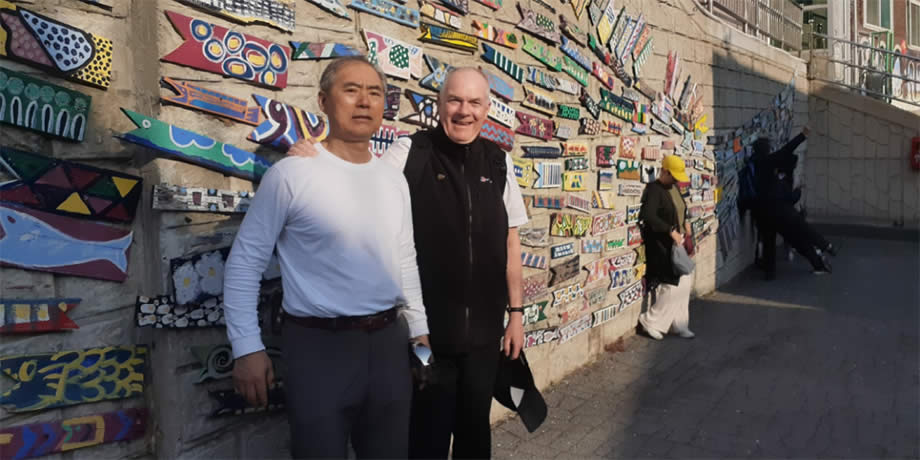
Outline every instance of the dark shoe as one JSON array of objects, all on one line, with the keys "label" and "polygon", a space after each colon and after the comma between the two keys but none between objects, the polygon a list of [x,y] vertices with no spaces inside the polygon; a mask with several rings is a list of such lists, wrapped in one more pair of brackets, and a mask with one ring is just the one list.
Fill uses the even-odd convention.
[{"label": "dark shoe", "polygon": [[826,256],[822,254],[820,257],[821,259],[821,264],[814,269],[813,273],[817,275],[829,274],[832,273],[832,268]]},{"label": "dark shoe", "polygon": [[831,256],[836,257],[838,254],[838,248],[833,245],[834,244],[829,244],[827,248],[826,247],[825,252],[829,253]]}]

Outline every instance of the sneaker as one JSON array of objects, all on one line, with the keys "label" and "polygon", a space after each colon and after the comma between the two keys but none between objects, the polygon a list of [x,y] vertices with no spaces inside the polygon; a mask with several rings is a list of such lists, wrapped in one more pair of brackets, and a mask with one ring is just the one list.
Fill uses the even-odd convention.
[{"label": "sneaker", "polygon": [[696,336],[695,335],[692,331],[687,328],[688,329],[682,329],[677,331],[678,336],[682,338],[688,339],[692,339]]},{"label": "sneaker", "polygon": [[832,273],[832,268],[826,256],[822,254],[821,257],[821,266],[814,268],[813,274],[817,275],[821,275],[828,274]]},{"label": "sneaker", "polygon": [[644,323],[640,316],[639,325],[641,328],[647,335],[656,340],[662,340],[664,337],[662,333],[652,328],[648,328]]}]

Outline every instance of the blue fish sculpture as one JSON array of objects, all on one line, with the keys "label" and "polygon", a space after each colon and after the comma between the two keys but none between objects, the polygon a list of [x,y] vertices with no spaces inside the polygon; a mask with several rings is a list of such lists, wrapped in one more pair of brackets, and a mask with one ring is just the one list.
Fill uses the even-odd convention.
[{"label": "blue fish sculpture", "polygon": [[[116,281],[125,281],[128,265],[127,255],[133,234],[111,227],[42,212],[17,208],[0,203],[0,264],[15,266],[27,269]],[[77,235],[86,235],[94,240],[82,239]]]}]

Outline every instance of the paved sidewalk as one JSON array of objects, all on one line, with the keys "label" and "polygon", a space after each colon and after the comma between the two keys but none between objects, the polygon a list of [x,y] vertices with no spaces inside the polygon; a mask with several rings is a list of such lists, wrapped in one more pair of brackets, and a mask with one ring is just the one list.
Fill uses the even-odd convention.
[{"label": "paved sidewalk", "polygon": [[768,458],[919,458],[920,364],[918,353],[920,246],[915,242],[830,238],[843,246],[832,275],[813,276],[802,259],[780,265],[777,280],[766,284],[751,270],[716,293],[691,303],[691,326],[698,338],[689,341],[670,336],[659,342],[640,335],[625,339],[625,351],[606,353],[598,362],[578,372],[544,393],[550,409],[546,422],[536,433],[528,434],[519,420],[509,419],[492,430],[495,458],[732,458],[743,457]]}]

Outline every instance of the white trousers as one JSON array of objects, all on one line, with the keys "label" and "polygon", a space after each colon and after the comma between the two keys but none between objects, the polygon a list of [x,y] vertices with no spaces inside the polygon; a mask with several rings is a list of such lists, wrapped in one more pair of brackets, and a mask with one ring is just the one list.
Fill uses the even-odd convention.
[{"label": "white trousers", "polygon": [[646,330],[653,329],[663,334],[689,329],[689,303],[692,286],[692,273],[680,277],[678,286],[662,283],[657,287],[654,298],[654,303],[649,306],[648,310],[640,315],[639,321]]}]

